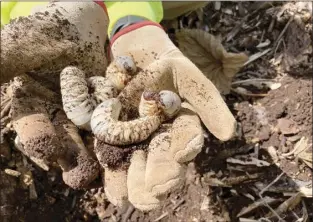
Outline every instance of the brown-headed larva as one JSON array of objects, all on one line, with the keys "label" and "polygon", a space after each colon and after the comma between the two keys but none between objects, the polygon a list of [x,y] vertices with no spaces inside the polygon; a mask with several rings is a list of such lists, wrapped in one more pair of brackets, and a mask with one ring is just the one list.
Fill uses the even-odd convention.
[{"label": "brown-headed larva", "polygon": [[108,99],[97,106],[92,115],[90,123],[92,131],[96,138],[112,145],[126,145],[141,142],[149,137],[160,125],[163,121],[173,117],[180,109],[181,105],[181,101],[179,97],[176,93],[165,90],[159,93],[151,92],[143,92],[139,106],[139,118],[129,121],[118,121],[120,113],[122,107],[120,101],[116,98]]},{"label": "brown-headed larva", "polygon": [[136,67],[131,57],[127,56],[117,56],[114,60],[108,67],[106,73],[106,77],[96,76],[91,77],[86,80],[84,72],[76,67],[70,66],[62,70],[60,77],[61,92],[64,111],[69,119],[77,126],[83,129],[90,130],[90,119],[94,109],[100,103],[108,99],[116,96],[119,91],[123,89],[136,71]]}]

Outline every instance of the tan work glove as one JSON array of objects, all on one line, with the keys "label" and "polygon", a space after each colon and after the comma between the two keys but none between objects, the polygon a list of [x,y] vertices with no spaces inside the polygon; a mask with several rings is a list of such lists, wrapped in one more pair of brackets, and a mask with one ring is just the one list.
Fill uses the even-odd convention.
[{"label": "tan work glove", "polygon": [[[177,186],[184,179],[184,163],[192,160],[201,150],[204,139],[199,116],[209,131],[220,140],[225,141],[233,137],[236,129],[236,121],[215,87],[189,59],[185,57],[171,41],[167,35],[159,25],[151,22],[145,21],[124,28],[113,37],[111,41],[112,58],[122,55],[129,55],[133,57],[141,71],[128,84],[118,97],[126,110],[134,109],[138,106],[141,93],[145,90],[171,90],[177,92],[184,101],[183,109],[174,121],[173,126],[160,133],[156,133],[149,146],[147,154],[143,151],[134,151],[128,171],[124,170],[115,170],[105,169],[105,188],[107,195],[112,202],[120,206],[128,199],[137,208],[143,210],[150,210],[159,206],[162,196]],[[127,187],[123,184],[127,180]]]},{"label": "tan work glove", "polygon": [[[33,74],[40,75],[39,69],[45,71],[40,76],[33,76],[36,80],[59,85],[59,75],[61,70],[68,65],[74,65],[78,66],[85,71],[87,76],[92,75],[104,75],[107,63],[104,50],[104,46],[107,36],[107,29],[109,20],[106,11],[105,6],[94,2],[62,2],[49,3],[47,6],[41,7],[31,15],[24,17],[20,17],[4,27],[1,31],[1,77],[0,84],[7,82],[14,77],[36,69],[36,72],[27,74]],[[56,75],[47,74],[47,70],[51,70]]]},{"label": "tan work glove", "polygon": [[[63,178],[66,184],[74,188],[81,188],[86,186],[98,176],[99,168],[97,161],[92,158],[79,135],[77,127],[67,118],[61,107],[61,99],[57,89],[60,84],[60,71],[69,65],[75,65],[85,71],[86,76],[99,75],[104,75],[107,63],[104,49],[104,45],[107,36],[108,18],[105,7],[102,3],[91,2],[55,2],[39,8],[33,14],[26,17],[21,17],[7,25],[1,31],[1,83],[6,82],[16,76],[12,84],[12,103],[10,115],[13,123],[13,127],[17,134],[17,143],[21,150],[33,160],[41,163],[44,167],[49,162],[57,161],[63,170]],[[25,72],[34,78],[25,76]]]}]

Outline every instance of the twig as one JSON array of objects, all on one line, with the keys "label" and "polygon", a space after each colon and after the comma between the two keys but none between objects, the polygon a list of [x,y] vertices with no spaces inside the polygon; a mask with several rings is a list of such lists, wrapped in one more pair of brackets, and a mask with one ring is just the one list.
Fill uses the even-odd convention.
[{"label": "twig", "polygon": [[242,92],[233,88],[230,89],[230,90],[236,93],[244,96],[257,97],[264,97],[269,95],[267,94],[258,94],[248,93]]},{"label": "twig", "polygon": [[[0,103],[1,107],[5,106],[7,102],[9,102],[11,98],[9,97],[6,98],[2,100],[4,101],[1,101],[1,105]],[[5,94],[5,96],[6,96],[6,95]]]},{"label": "twig", "polygon": [[74,196],[72,201],[71,208],[72,210],[76,204],[77,198],[77,196]]},{"label": "twig", "polygon": [[[281,204],[275,209],[275,214],[278,214],[274,216],[278,217],[276,216],[285,212],[289,209],[294,209],[300,202],[302,198],[302,196],[300,192],[297,193],[289,198]],[[267,217],[272,218],[273,216],[270,212],[267,216]]]},{"label": "twig", "polygon": [[253,81],[260,81],[258,82],[267,81],[274,81],[273,79],[269,79],[257,78],[253,78],[255,79],[250,79],[242,80],[234,81],[230,84],[233,85],[245,83],[249,83]]},{"label": "twig", "polygon": [[127,222],[131,215],[134,211],[135,209],[133,205],[130,205],[127,210],[122,220],[122,222]]},{"label": "twig", "polygon": [[261,52],[259,52],[250,56],[248,60],[244,65],[245,66],[249,64],[259,58],[266,54],[272,50],[272,48],[269,48]]},{"label": "twig", "polygon": [[262,195],[266,190],[267,192],[267,189],[277,182],[285,173],[283,172],[276,178],[274,179],[276,180],[274,180],[268,185],[259,192],[259,196],[262,197]]},{"label": "twig", "polygon": [[256,201],[250,205],[242,209],[237,215],[237,217],[243,216],[244,215],[256,209],[262,205],[264,205],[264,203],[271,204],[276,203],[278,200],[267,196],[262,199]]},{"label": "twig", "polygon": [[155,222],[160,221],[162,219],[167,216],[168,216],[168,212],[163,213],[161,216],[160,216],[153,221]]},{"label": "twig", "polygon": [[8,102],[5,106],[1,111],[0,118],[3,118],[9,111],[11,107],[11,102]]},{"label": "twig", "polygon": [[270,24],[268,28],[268,31],[266,32],[271,33],[272,32],[275,22],[276,18],[275,20],[275,16],[273,16]]},{"label": "twig", "polygon": [[274,58],[276,55],[276,53],[283,39],[280,39],[277,44],[274,51]]},{"label": "twig", "polygon": [[[262,200],[263,198],[262,194],[270,187],[280,179],[285,173],[283,171],[280,175],[267,186],[259,192],[259,196]],[[271,208],[268,204],[264,202],[264,204],[267,208],[271,210],[274,215],[280,220],[282,220],[282,218],[277,214],[275,210]]]},{"label": "twig", "polygon": [[282,31],[274,43],[274,47],[277,43],[278,45],[278,43],[286,31],[292,21],[293,21],[294,17],[292,17],[294,16],[290,17],[287,23]]},{"label": "twig", "polygon": [[282,31],[274,43],[273,46],[274,51],[271,51],[270,55],[276,54],[277,49],[279,44],[280,44],[282,37],[286,31],[292,21],[293,21],[294,17],[292,17],[294,16],[290,17],[287,23]]},{"label": "twig", "polygon": [[178,202],[173,208],[173,211],[175,211],[179,206],[185,202],[185,201],[186,200],[182,199],[179,201]]},{"label": "twig", "polygon": [[295,148],[291,151],[290,152],[281,154],[281,156],[286,157],[288,157],[294,154],[296,155],[302,152],[306,149],[308,148],[307,141],[308,143],[308,139],[304,137],[303,137],[299,140],[301,141],[298,141],[294,147]]},{"label": "twig", "polygon": [[305,203],[303,199],[301,200],[303,208],[302,206],[303,215],[302,218],[303,218],[303,222],[306,222],[308,219],[308,211]]},{"label": "twig", "polygon": [[228,42],[232,39],[238,34],[241,29],[241,27],[247,20],[250,16],[252,16],[260,10],[260,8],[258,8],[254,10],[251,14],[247,14],[246,16],[242,18],[240,23],[235,26],[228,34],[226,40],[226,42]]},{"label": "twig", "polygon": [[246,218],[239,218],[239,221],[242,222],[258,222],[260,221],[252,219]]}]

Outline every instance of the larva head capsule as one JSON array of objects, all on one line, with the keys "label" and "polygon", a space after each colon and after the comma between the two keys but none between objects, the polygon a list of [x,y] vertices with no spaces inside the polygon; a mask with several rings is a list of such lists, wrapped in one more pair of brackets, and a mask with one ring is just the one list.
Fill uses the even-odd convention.
[{"label": "larva head capsule", "polygon": [[171,91],[166,90],[162,90],[159,94],[159,102],[164,114],[169,118],[170,118],[177,114],[179,111],[181,107],[181,100],[179,96],[175,93]]},{"label": "larva head capsule", "polygon": [[131,79],[135,73],[137,69],[137,68],[131,56],[117,56],[110,65],[107,70],[106,77],[112,82],[114,86],[118,91],[122,90]]},{"label": "larva head capsule", "polygon": [[157,92],[149,91],[144,91],[142,94],[139,106],[139,114],[141,117],[146,116],[150,116],[157,115],[160,113],[160,109],[158,104],[159,102],[159,95]]},{"label": "larva head capsule", "polygon": [[120,72],[129,74],[130,75],[134,74],[135,73],[137,68],[134,62],[132,57],[128,56],[117,56],[114,60],[115,64],[116,62],[117,68],[118,68]]}]

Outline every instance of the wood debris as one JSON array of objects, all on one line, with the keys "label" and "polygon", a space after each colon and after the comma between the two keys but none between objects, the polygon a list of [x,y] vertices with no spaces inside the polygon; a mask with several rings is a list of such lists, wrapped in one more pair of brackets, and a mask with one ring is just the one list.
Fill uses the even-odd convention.
[{"label": "wood debris", "polygon": [[4,172],[9,175],[16,177],[18,177],[22,174],[21,173],[15,170],[9,169],[5,169]]}]

